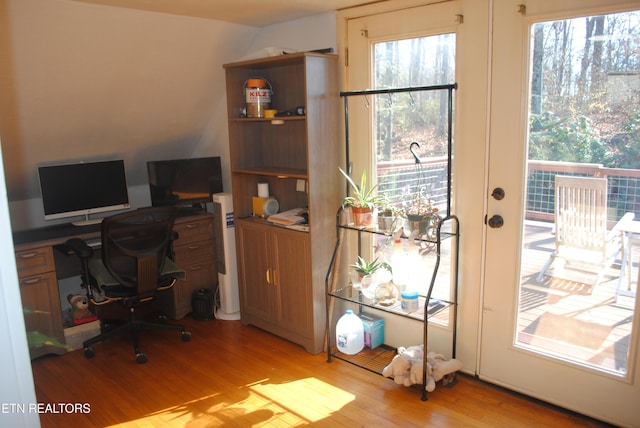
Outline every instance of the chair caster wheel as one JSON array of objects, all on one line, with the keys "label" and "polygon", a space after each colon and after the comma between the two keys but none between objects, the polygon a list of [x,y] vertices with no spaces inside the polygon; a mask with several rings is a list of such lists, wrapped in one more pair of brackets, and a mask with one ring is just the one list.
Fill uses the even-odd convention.
[{"label": "chair caster wheel", "polygon": [[146,354],[142,353],[138,353],[137,355],[136,353],[136,362],[139,364],[143,364],[147,361],[147,357]]},{"label": "chair caster wheel", "polygon": [[183,331],[181,337],[183,342],[187,342],[191,340],[191,333],[186,331]]},{"label": "chair caster wheel", "polygon": [[93,358],[95,355],[95,351],[92,347],[88,347],[84,349],[84,354],[86,358]]}]

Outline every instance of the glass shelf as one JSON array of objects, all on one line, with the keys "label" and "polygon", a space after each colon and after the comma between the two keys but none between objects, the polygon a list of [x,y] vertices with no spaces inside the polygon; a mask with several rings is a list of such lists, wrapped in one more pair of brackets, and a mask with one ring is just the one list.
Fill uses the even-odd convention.
[{"label": "glass shelf", "polygon": [[383,305],[376,302],[375,299],[368,299],[357,289],[349,285],[335,290],[328,295],[336,298],[354,303],[360,306],[371,308],[418,321],[425,322],[425,306],[427,307],[427,314],[430,319],[454,304],[452,302],[431,298],[428,305],[425,305],[426,300],[426,296],[419,294],[419,301],[418,310],[413,312],[407,312],[401,308],[401,298],[391,305]]},{"label": "glass shelf", "polygon": [[[387,232],[389,231],[379,229],[376,225],[366,226],[357,226],[353,224],[339,224],[338,227],[342,229],[346,229],[361,232],[392,237],[394,233]],[[440,241],[448,239],[458,235],[449,231],[440,230]],[[439,239],[433,238],[427,239],[421,238],[422,241],[433,243],[437,243]],[[406,236],[402,236],[403,239],[410,239]]]}]

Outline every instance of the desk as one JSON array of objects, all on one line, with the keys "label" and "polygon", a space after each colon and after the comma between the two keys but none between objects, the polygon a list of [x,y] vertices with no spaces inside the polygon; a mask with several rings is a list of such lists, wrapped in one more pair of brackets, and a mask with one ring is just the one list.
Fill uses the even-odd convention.
[{"label": "desk", "polygon": [[[631,221],[623,224],[621,229],[624,234],[626,252],[622,262],[622,266],[615,297],[615,301],[617,302],[619,296],[636,297],[636,291],[632,289],[632,271],[633,261],[632,257],[633,251],[633,247],[640,244],[640,221]],[[626,289],[622,286],[625,268],[628,269],[627,276],[627,285]],[[639,285],[636,282],[636,287]]]},{"label": "desk", "polygon": [[[81,275],[80,262],[76,257],[67,253],[64,247],[65,242],[72,237],[88,240],[100,238],[100,225],[78,226],[63,224],[41,228],[14,232],[13,237],[22,303],[25,310],[25,324],[31,343],[38,343],[34,346],[30,345],[30,355],[34,358],[50,353],[66,353],[65,331],[63,323],[58,280]],[[187,280],[178,282],[175,286],[159,295],[159,309],[172,319],[179,319],[191,312],[191,299],[194,290],[201,288],[213,288],[217,281],[217,276],[213,216],[207,213],[180,217],[176,220],[174,230],[178,232],[178,239],[174,242],[175,262],[187,272]],[[44,338],[50,338],[51,344],[45,342]]]}]

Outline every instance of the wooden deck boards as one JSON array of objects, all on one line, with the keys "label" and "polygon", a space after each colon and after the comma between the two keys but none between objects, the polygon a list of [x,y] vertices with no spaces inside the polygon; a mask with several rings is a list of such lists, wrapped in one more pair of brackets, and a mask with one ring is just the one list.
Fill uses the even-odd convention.
[{"label": "wooden deck boards", "polygon": [[[611,370],[618,370],[626,365],[635,298],[621,296],[615,302],[615,294],[620,273],[619,262],[608,268],[601,283],[594,287],[592,283],[596,275],[596,270],[585,270],[583,266],[574,267],[564,266],[561,260],[555,261],[545,278],[539,283],[536,279],[538,273],[554,249],[553,225],[549,223],[532,222],[526,224],[521,270],[521,294],[519,339],[524,343],[534,344],[543,349],[556,350],[563,356],[573,358]],[[623,284],[627,286],[627,275],[634,279],[638,277],[638,262],[640,249],[634,247],[633,258],[634,262],[623,278]]]}]

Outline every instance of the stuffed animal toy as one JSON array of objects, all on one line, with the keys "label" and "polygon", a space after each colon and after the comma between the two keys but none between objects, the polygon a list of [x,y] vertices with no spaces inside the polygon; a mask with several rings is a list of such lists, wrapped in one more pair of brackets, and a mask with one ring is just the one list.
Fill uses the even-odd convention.
[{"label": "stuffed animal toy", "polygon": [[[443,377],[459,370],[463,367],[462,363],[454,359],[448,360],[441,354],[437,354],[433,352],[429,352],[427,355],[427,383],[424,388],[429,392],[433,391],[435,388],[436,382],[440,381]],[[422,383],[422,360],[417,364],[413,364],[411,371],[411,381],[414,383]]]},{"label": "stuffed animal toy", "polygon": [[452,373],[459,371],[463,368],[463,364],[459,361],[455,359],[446,360],[446,359],[442,354],[429,353],[426,360],[430,361],[432,372],[432,376],[436,382],[440,381],[445,376]]},{"label": "stuffed animal toy", "polygon": [[383,376],[393,378],[395,382],[400,385],[411,386],[410,379],[411,362],[408,360],[401,357],[402,355],[396,354],[390,364],[385,367],[382,372]]},{"label": "stuffed animal toy", "polygon": [[423,357],[423,345],[418,346],[400,347],[398,349],[398,354],[404,358],[413,362],[422,361]]},{"label": "stuffed animal toy", "polygon": [[[412,364],[410,376],[412,384],[422,384],[422,378],[423,366],[422,362],[417,362]],[[436,383],[435,379],[432,375],[432,369],[431,365],[427,360],[427,370],[426,385],[425,387],[426,391],[431,392],[435,389]]]},{"label": "stuffed animal toy", "polygon": [[409,386],[413,384],[411,377],[411,370],[413,365],[417,363],[422,364],[423,352],[422,346],[411,346],[409,347],[399,347],[397,350],[397,354],[393,359],[389,365],[384,368],[382,372],[383,376],[394,378],[395,383],[406,386]]},{"label": "stuffed animal toy", "polygon": [[89,308],[87,297],[84,295],[74,294],[70,294],[66,297],[71,306],[71,312],[74,323],[78,320],[95,316],[91,312]]},{"label": "stuffed animal toy", "polygon": [[[422,345],[397,348],[397,352],[390,364],[385,367],[382,372],[383,376],[393,378],[395,383],[406,386],[410,386],[414,384],[422,384],[423,364],[423,357],[424,349]],[[425,388],[429,393],[434,390],[437,382],[447,375],[462,369],[462,363],[454,359],[448,360],[441,354],[437,354],[434,352],[427,353],[427,380]]]}]

